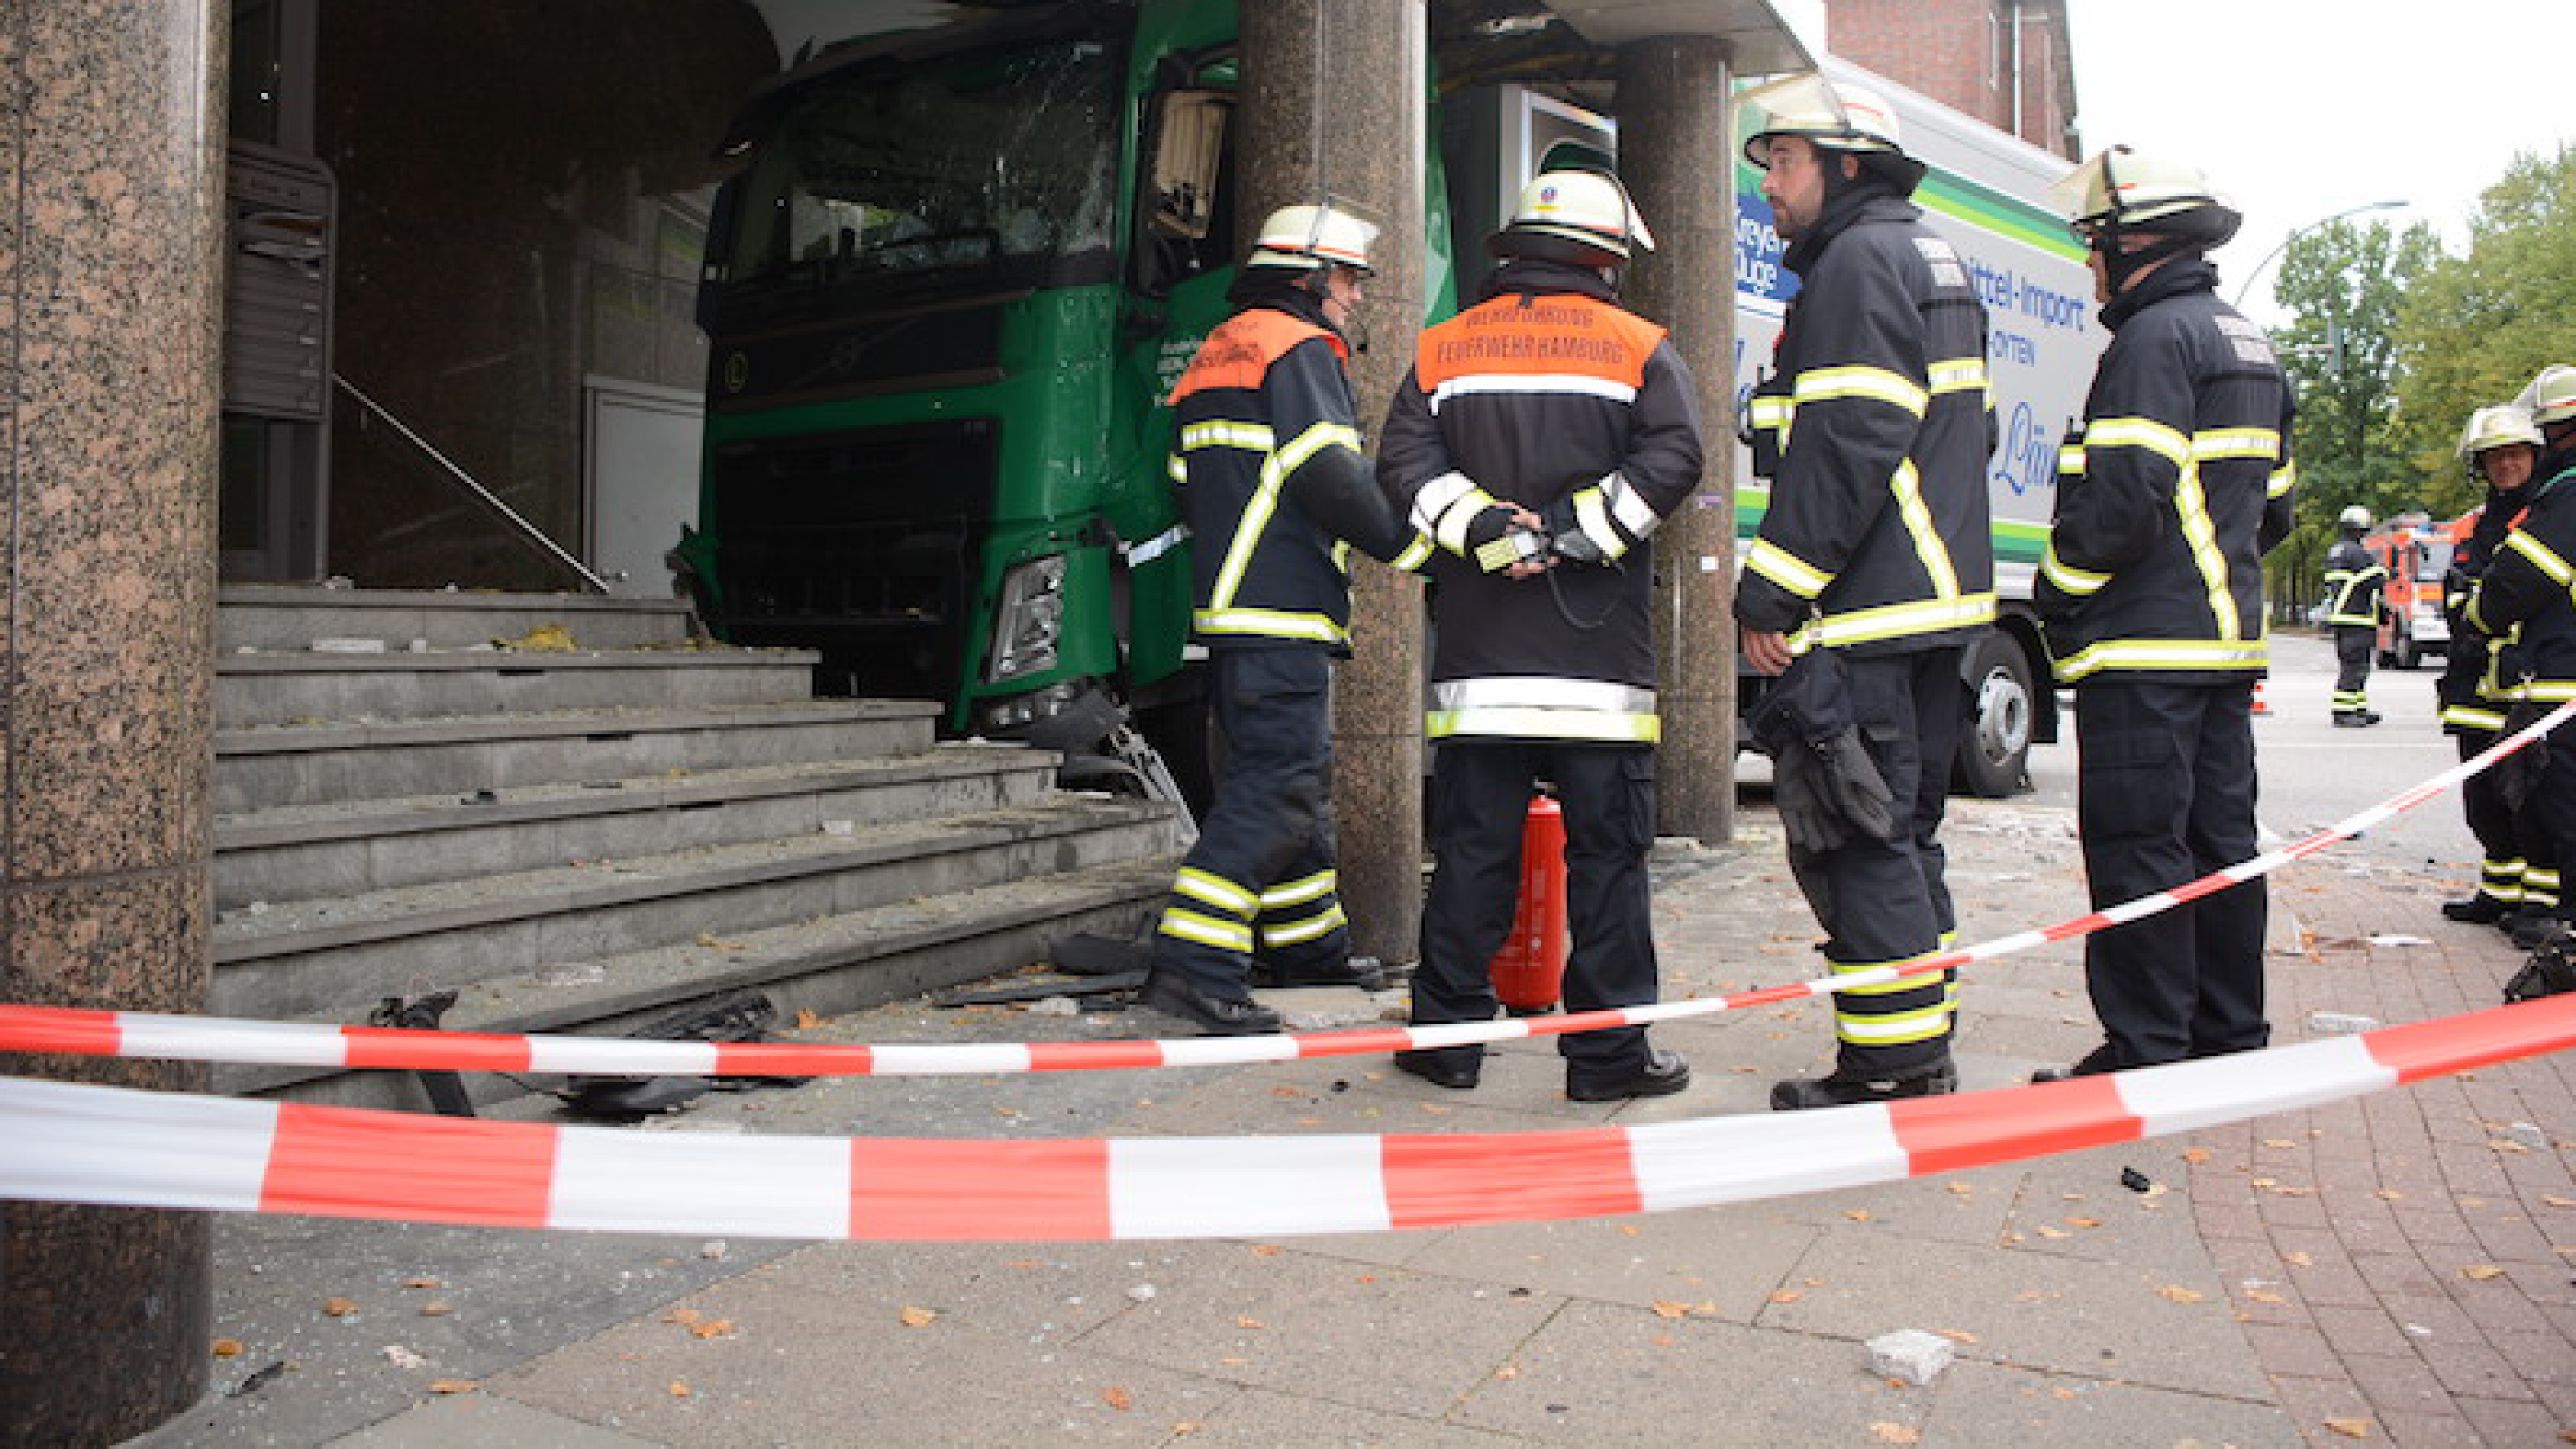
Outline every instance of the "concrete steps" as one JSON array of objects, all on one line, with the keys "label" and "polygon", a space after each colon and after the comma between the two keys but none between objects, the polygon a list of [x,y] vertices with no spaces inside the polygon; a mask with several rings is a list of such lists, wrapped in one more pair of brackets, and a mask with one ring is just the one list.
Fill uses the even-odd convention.
[{"label": "concrete steps", "polygon": [[[459,988],[451,1025],[501,1031],[613,1031],[727,991],[758,985],[788,1010],[842,1011],[1027,965],[1060,933],[1130,930],[1157,904],[1177,845],[1168,807],[1055,789],[1056,756],[1015,746],[933,743],[936,706],[920,701],[812,699],[812,654],[694,643],[679,605],[578,597],[269,588],[222,589],[215,772],[215,1012],[271,1020],[359,1022],[382,998]],[[217,1074],[226,1089],[380,1105],[422,1105],[412,1076],[243,1067]],[[485,1101],[520,1090],[503,1080],[468,1083]]]}]

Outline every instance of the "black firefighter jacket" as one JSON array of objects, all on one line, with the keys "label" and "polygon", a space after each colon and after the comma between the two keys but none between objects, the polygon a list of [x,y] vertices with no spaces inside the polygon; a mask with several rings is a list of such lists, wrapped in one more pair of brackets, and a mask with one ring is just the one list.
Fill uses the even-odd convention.
[{"label": "black firefighter jacket", "polygon": [[2527,510],[2505,538],[2472,592],[2464,615],[2472,628],[2491,639],[2513,634],[2517,625],[2519,665],[2528,680],[2510,691],[2511,697],[2555,703],[2576,698],[2576,600],[2570,596],[2576,585],[2576,467],[2569,467],[2533,487]]},{"label": "black firefighter jacket", "polygon": [[2328,550],[2322,580],[2331,592],[2324,621],[2329,625],[2377,628],[2382,594],[2388,576],[2386,569],[2359,540],[2340,539]]},{"label": "black firefighter jacket", "polygon": [[[1421,335],[1415,365],[1394,400],[1380,441],[1379,480],[1417,533],[1430,536],[1435,642],[1427,736],[1651,742],[1659,738],[1649,536],[1661,519],[1693,496],[1702,472],[1702,440],[1694,380],[1660,328],[1622,309],[1595,273],[1524,259],[1498,271],[1485,302]],[[1498,504],[1538,513],[1551,537],[1578,530],[1604,557],[1600,564],[1561,563],[1545,576],[1517,580],[1479,568],[1470,531]]]},{"label": "black firefighter jacket", "polygon": [[1950,244],[1923,227],[1917,207],[1881,190],[1840,196],[1792,246],[1787,260],[1803,281],[1785,316],[1773,373],[1749,400],[1756,472],[1772,478],[1768,506],[1738,585],[1736,619],[1749,630],[1793,635],[1793,648],[1834,647],[1865,655],[1954,645],[1995,618],[1990,510],[1984,476],[1989,436],[1985,315]]},{"label": "black firefighter jacket", "polygon": [[1305,645],[1346,653],[1349,610],[1348,557],[1352,543],[1400,568],[1418,567],[1430,545],[1412,537],[1375,487],[1359,445],[1353,395],[1344,368],[1347,344],[1319,321],[1303,294],[1247,305],[1211,332],[1173,389],[1177,446],[1169,464],[1194,541],[1194,636],[1210,647]]},{"label": "black firefighter jacket", "polygon": [[2215,295],[2216,274],[2205,260],[2186,253],[2163,264],[2103,309],[2103,321],[2115,334],[2097,369],[2081,433],[2062,449],[2056,511],[2035,594],[2061,684],[2108,678],[2198,685],[2259,678],[2269,662],[2260,559],[2291,527],[2294,477],[2289,454],[2293,400],[2265,334]]}]

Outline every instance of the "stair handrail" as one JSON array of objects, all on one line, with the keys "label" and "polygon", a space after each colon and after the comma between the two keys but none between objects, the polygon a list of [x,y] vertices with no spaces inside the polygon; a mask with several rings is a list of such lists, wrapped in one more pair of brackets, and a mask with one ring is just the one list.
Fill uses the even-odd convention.
[{"label": "stair handrail", "polygon": [[332,374],[334,383],[469,490],[488,507],[601,595],[612,593],[612,586],[445,454],[337,371]]}]

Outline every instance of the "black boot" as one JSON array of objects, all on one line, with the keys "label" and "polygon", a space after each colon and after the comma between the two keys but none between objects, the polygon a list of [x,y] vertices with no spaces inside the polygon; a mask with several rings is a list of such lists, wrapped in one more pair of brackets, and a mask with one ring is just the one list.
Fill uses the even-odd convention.
[{"label": "black boot", "polygon": [[2033,1072],[2030,1079],[2033,1085],[2104,1074],[2117,1070],[2117,1058],[2113,1049],[2106,1041],[2067,1068],[2043,1068]]},{"label": "black boot", "polygon": [[2440,908],[2442,916],[2451,921],[2479,925],[2494,925],[2504,918],[2510,908],[2499,898],[2482,891],[2471,897],[2444,901]]},{"label": "black boot", "polygon": [[1238,1036],[1277,1033],[1284,1027],[1279,1013],[1249,998],[1231,999],[1211,997],[1192,984],[1167,974],[1150,974],[1138,992],[1138,1002],[1157,1011],[1195,1023],[1210,1035]]},{"label": "black boot", "polygon": [[1874,1077],[1848,1075],[1841,1069],[1821,1079],[1786,1079],[1773,1086],[1769,1105],[1776,1111],[1792,1111],[1951,1094],[1957,1090],[1957,1076],[1954,1064],[1947,1056],[1899,1074]]}]

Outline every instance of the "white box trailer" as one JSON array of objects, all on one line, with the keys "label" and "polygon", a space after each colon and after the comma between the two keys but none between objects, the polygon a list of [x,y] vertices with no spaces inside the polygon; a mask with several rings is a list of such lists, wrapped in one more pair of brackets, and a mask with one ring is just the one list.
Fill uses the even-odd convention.
[{"label": "white box trailer", "polygon": [[[1996,631],[1969,650],[1962,666],[1965,720],[1956,784],[1970,793],[2000,796],[2018,788],[2030,744],[2057,738],[2056,698],[2030,599],[2054,504],[2058,446],[2078,418],[2107,335],[2099,324],[2083,253],[2052,204],[2051,189],[2073,164],[1874,74],[1827,56],[1825,74],[1879,91],[1896,108],[1905,147],[1930,168],[1914,199],[1967,265],[1989,317],[1989,371],[1999,438],[1988,465],[2000,616]],[[1550,144],[1571,139],[1615,150],[1615,121],[1516,86],[1499,86],[1447,103],[1444,145],[1455,212],[1462,297],[1485,266],[1480,239],[1497,225]],[[1767,372],[1796,277],[1781,264],[1786,245],[1759,190],[1762,173],[1744,160],[1735,148],[1737,272],[1735,379],[1738,418],[1758,378]],[[1769,485],[1751,475],[1749,450],[1738,447],[1733,467],[1739,558],[1759,526],[1769,503]],[[1747,700],[1761,687],[1758,677],[1745,678]]]}]

